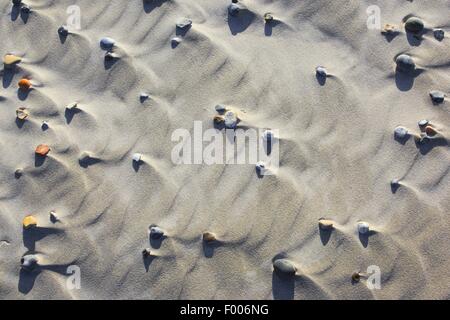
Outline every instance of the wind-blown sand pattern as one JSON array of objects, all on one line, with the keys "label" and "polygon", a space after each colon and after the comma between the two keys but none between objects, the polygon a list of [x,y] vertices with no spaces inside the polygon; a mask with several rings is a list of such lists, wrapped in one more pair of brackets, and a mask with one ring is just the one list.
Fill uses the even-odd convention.
[{"label": "wind-blown sand pattern", "polygon": [[[11,1],[0,0],[0,53],[18,56],[21,61],[1,72],[0,112],[0,299],[437,299],[450,298],[450,198],[449,151],[450,125],[449,100],[433,104],[430,91],[450,92],[450,2],[446,0],[423,1],[389,0],[240,0],[248,8],[232,18],[226,9],[231,0],[97,0],[24,0],[31,9],[29,15],[13,7]],[[176,165],[171,161],[172,132],[180,127],[193,131],[194,121],[203,121],[203,128],[212,128],[216,105],[232,106],[241,115],[238,127],[279,129],[280,167],[276,175],[260,177],[255,173],[255,165]],[[371,4],[381,7],[381,23],[397,26],[397,32],[385,33],[367,28],[367,9]],[[81,30],[57,31],[68,19],[67,8],[73,4],[81,8]],[[425,28],[421,38],[406,32],[402,22],[411,15],[424,20]],[[371,264],[381,269],[381,289],[368,289],[363,275]],[[73,290],[67,287],[67,267],[75,265],[81,269],[81,288]],[[417,66],[412,73],[396,71],[396,57],[407,53]],[[115,40],[115,49],[108,59],[99,44],[104,36]],[[21,268],[21,258],[33,254],[39,261],[34,269]],[[406,139],[395,139],[394,128],[401,126],[407,130]],[[180,30],[175,24],[185,17],[192,21],[192,27]],[[22,227],[23,219],[32,214],[38,226]],[[46,157],[34,153],[40,144],[50,147]],[[31,88],[18,90],[21,78],[30,79]],[[150,225],[158,226],[163,235],[150,237]],[[360,221],[368,223],[369,233],[358,234]],[[446,31],[442,41],[435,39],[434,28]],[[315,76],[318,65],[326,69],[327,77]],[[265,24],[264,14],[271,13],[275,20]],[[429,129],[417,126],[420,120],[428,120]]]}]

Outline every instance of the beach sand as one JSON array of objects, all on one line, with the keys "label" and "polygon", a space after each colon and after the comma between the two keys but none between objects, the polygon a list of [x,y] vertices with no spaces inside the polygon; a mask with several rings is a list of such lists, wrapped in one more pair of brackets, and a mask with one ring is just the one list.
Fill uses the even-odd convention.
[{"label": "beach sand", "polygon": [[[450,91],[449,1],[363,0],[241,0],[246,7],[236,18],[228,15],[229,0],[158,0],[148,1],[29,0],[32,12],[28,15],[13,8],[10,0],[0,0],[0,54],[15,54],[23,59],[12,69],[3,69],[0,104],[0,299],[450,299],[450,247],[449,100],[433,105],[428,93],[433,90]],[[181,127],[193,132],[194,121],[201,121],[204,129],[212,127],[217,103],[239,110],[242,128],[269,128],[279,130],[279,171],[274,175],[258,177],[254,165],[176,165],[171,158],[173,132]],[[421,133],[417,123],[426,118],[439,133],[440,138],[420,143],[412,136],[405,141],[394,140],[394,129],[401,125],[414,135]],[[396,24],[399,32],[391,36],[368,28],[366,11],[372,4],[381,8],[381,24]],[[405,32],[402,21],[408,14],[420,17],[425,23],[426,33],[418,40]],[[380,268],[380,288],[368,288],[367,279],[352,283],[353,272],[365,273],[370,265]],[[395,58],[403,52],[413,57],[417,67],[413,76],[396,72]],[[273,259],[282,256],[297,268],[296,276],[281,276],[273,269]],[[116,40],[115,59],[106,63],[98,41],[105,36]],[[69,27],[67,38],[57,34],[73,13],[73,5],[80,7],[80,30]],[[33,253],[40,262],[33,271],[21,270],[21,257]],[[80,287],[74,289],[67,285],[69,266],[79,267]],[[154,223],[166,233],[158,242],[149,238],[148,227]],[[37,227],[24,229],[21,222],[28,214],[37,218]],[[358,235],[357,221],[367,221],[372,231],[367,235]],[[192,19],[192,28],[183,31],[175,26],[182,17]],[[47,157],[35,156],[35,148],[42,143],[51,147]],[[30,78],[32,90],[18,90],[17,84],[22,77]],[[333,220],[333,230],[319,230],[319,218]],[[213,244],[202,242],[202,233],[213,232],[219,240]],[[16,120],[16,110],[22,106],[30,112],[25,121]],[[329,74],[325,81],[316,77],[316,66],[324,66]],[[433,35],[434,27],[446,30],[445,38],[439,42]],[[266,24],[262,16],[270,11],[276,20]],[[132,155],[143,154],[141,165],[133,164]],[[150,248],[151,256],[143,260],[142,249]],[[399,188],[391,188],[392,179],[400,179]],[[140,102],[141,92],[148,93],[149,98]],[[178,35],[180,42],[176,47],[171,40]],[[65,108],[76,101],[76,109]]]}]

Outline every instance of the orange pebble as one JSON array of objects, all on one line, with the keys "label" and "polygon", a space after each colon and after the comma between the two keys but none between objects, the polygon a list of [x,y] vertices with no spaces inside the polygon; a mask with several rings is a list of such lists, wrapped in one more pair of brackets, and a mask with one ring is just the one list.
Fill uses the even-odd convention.
[{"label": "orange pebble", "polygon": [[31,81],[28,79],[25,78],[21,79],[18,83],[19,88],[25,90],[29,90],[27,89],[31,88]]},{"label": "orange pebble", "polygon": [[41,144],[36,147],[35,153],[42,156],[46,156],[49,152],[50,151],[50,147],[49,146],[44,144]]},{"label": "orange pebble", "polygon": [[425,133],[430,136],[436,135],[437,133],[436,129],[432,128],[434,127],[428,126],[425,129]]}]

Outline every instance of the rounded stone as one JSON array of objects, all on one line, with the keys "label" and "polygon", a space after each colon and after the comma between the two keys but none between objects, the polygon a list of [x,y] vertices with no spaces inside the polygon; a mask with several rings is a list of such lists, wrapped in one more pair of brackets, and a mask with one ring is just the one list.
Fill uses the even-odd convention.
[{"label": "rounded stone", "polygon": [[410,17],[405,23],[405,27],[406,31],[413,33],[420,33],[424,28],[424,23],[420,18],[416,17]]},{"label": "rounded stone", "polygon": [[207,232],[203,233],[202,237],[203,241],[208,242],[212,242],[217,240],[217,238],[215,234],[211,232]]},{"label": "rounded stone", "polygon": [[33,270],[38,264],[38,258],[34,255],[26,255],[21,258],[21,267],[26,270],[29,271]]},{"label": "rounded stone", "polygon": [[105,37],[100,40],[100,45],[101,49],[106,50],[110,50],[114,47],[116,42],[115,41],[114,39],[107,37]]},{"label": "rounded stone", "polygon": [[228,11],[229,15],[233,16],[237,16],[239,13],[241,9],[241,6],[239,4],[235,3],[231,3],[228,7]]},{"label": "rounded stone", "polygon": [[265,163],[261,161],[257,163],[256,164],[255,166],[258,173],[259,174],[264,174],[265,170],[266,170],[265,165]]},{"label": "rounded stone", "polygon": [[34,216],[30,215],[27,215],[23,220],[23,228],[26,229],[27,229],[38,226],[37,225],[37,220]]},{"label": "rounded stone", "polygon": [[180,29],[184,29],[190,27],[192,24],[192,20],[187,18],[182,18],[178,20],[176,24],[176,27]]},{"label": "rounded stone", "polygon": [[264,19],[266,23],[269,23],[273,21],[274,19],[273,15],[270,13],[265,13],[264,15]]},{"label": "rounded stone", "polygon": [[22,90],[26,90],[30,89],[32,85],[30,80],[25,78],[22,78],[18,83],[19,88]]},{"label": "rounded stone", "polygon": [[366,234],[368,233],[370,229],[369,228],[369,224],[366,222],[361,222],[363,221],[359,222],[358,221],[357,228],[358,232],[361,234]]},{"label": "rounded stone", "polygon": [[141,162],[142,160],[143,155],[139,153],[135,153],[134,155],[133,153],[132,160],[135,162]]},{"label": "rounded stone", "polygon": [[357,282],[359,282],[361,278],[361,276],[359,272],[354,272],[352,275],[352,281]]},{"label": "rounded stone", "polygon": [[396,59],[396,63],[398,70],[405,72],[411,72],[415,70],[416,66],[414,61],[411,56],[410,56],[406,54],[400,54]]},{"label": "rounded stone", "polygon": [[440,103],[444,102],[445,98],[445,93],[442,92],[437,90],[434,90],[429,93],[430,97],[434,103]]},{"label": "rounded stone", "polygon": [[235,129],[237,125],[238,119],[237,115],[236,113],[232,111],[229,111],[225,113],[224,118],[224,123],[226,128],[231,129]]},{"label": "rounded stone", "polygon": [[3,62],[5,66],[6,67],[10,67],[15,65],[21,62],[22,58],[11,54],[6,54],[3,58]]},{"label": "rounded stone", "polygon": [[297,269],[293,263],[287,259],[277,259],[279,260],[275,260],[273,263],[274,270],[280,272],[284,274],[293,275],[297,272]]},{"label": "rounded stone", "polygon": [[316,69],[316,74],[321,77],[327,77],[328,73],[326,69],[324,67],[320,66],[319,65]]},{"label": "rounded stone", "polygon": [[422,120],[421,119],[418,123],[419,128],[420,127],[424,127],[424,126],[428,125],[429,121],[425,119]]},{"label": "rounded stone", "polygon": [[335,223],[331,220],[325,219],[320,219],[319,222],[319,228],[322,230],[329,230],[333,229],[333,224]]},{"label": "rounded stone", "polygon": [[394,133],[395,138],[400,139],[405,139],[408,135],[409,134],[407,129],[403,127],[399,126],[400,127],[395,128]]},{"label": "rounded stone", "polygon": [[29,115],[29,113],[27,109],[23,107],[21,107],[16,110],[16,115],[17,119],[21,120],[22,121],[26,119]]},{"label": "rounded stone", "polygon": [[143,258],[146,258],[150,256],[151,254],[151,250],[150,248],[146,248],[142,250],[142,254]]},{"label": "rounded stone", "polygon": [[22,9],[20,9],[23,14],[29,14],[31,11],[31,7],[27,5],[24,4],[21,8]]},{"label": "rounded stone", "polygon": [[68,28],[64,26],[61,26],[58,30],[58,34],[64,37],[66,37],[69,33]]},{"label": "rounded stone", "polygon": [[435,29],[433,32],[434,36],[438,41],[442,41],[445,37],[445,31],[442,29]]},{"label": "rounded stone", "polygon": [[46,156],[50,151],[50,147],[48,145],[44,144],[41,144],[36,147],[35,152],[36,154],[42,156]]},{"label": "rounded stone", "polygon": [[164,235],[164,231],[160,228],[154,225],[152,225],[149,227],[150,233],[150,237],[153,239],[161,239]]},{"label": "rounded stone", "polygon": [[215,106],[215,108],[216,112],[220,113],[224,113],[226,111],[226,107],[223,105],[219,104]]}]

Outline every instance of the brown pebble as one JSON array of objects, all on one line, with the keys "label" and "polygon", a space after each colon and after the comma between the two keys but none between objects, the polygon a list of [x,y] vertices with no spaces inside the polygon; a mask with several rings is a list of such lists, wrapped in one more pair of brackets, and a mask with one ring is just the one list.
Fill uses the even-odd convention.
[{"label": "brown pebble", "polygon": [[45,144],[41,144],[36,147],[35,153],[42,156],[46,156],[49,152],[50,151],[50,147],[47,145]]},{"label": "brown pebble", "polygon": [[217,240],[217,238],[215,234],[210,232],[206,232],[204,233],[203,234],[203,241],[208,242],[212,242]]},{"label": "brown pebble", "polygon": [[27,109],[23,107],[21,107],[16,110],[16,117],[20,120],[25,120],[29,115],[29,113]]},{"label": "brown pebble", "polygon": [[37,225],[37,220],[34,216],[30,215],[27,215],[23,220],[23,225],[24,229],[27,229],[38,226]]},{"label": "brown pebble", "polygon": [[434,128],[431,126],[427,126],[425,129],[425,133],[429,136],[433,136],[437,134],[438,133],[435,128]]},{"label": "brown pebble", "polygon": [[332,220],[324,219],[320,219],[319,222],[319,228],[323,230],[329,230],[333,229],[333,222]]},{"label": "brown pebble", "polygon": [[359,282],[361,278],[361,276],[359,272],[354,272],[352,275],[352,280],[355,282]]}]

